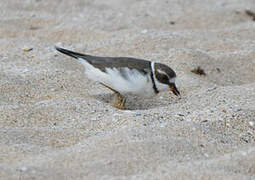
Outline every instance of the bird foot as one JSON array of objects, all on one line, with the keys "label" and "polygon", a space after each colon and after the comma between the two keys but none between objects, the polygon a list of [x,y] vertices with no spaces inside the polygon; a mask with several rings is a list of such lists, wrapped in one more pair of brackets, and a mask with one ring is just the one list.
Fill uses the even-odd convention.
[{"label": "bird foot", "polygon": [[126,98],[124,98],[121,94],[117,93],[115,93],[114,101],[113,106],[114,107],[119,108],[117,109],[125,110],[126,109],[125,106]]},{"label": "bird foot", "polygon": [[125,96],[123,96],[117,91],[106,85],[102,83],[99,84],[101,84],[105,87],[109,89],[115,93],[114,101],[112,106],[122,110],[123,110],[127,109],[125,107],[126,98],[123,97]]}]

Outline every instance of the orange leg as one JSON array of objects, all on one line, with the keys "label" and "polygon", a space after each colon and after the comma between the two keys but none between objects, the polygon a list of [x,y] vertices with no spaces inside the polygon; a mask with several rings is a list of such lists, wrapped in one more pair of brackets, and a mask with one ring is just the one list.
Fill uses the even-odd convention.
[{"label": "orange leg", "polygon": [[115,107],[119,109],[123,110],[127,109],[125,107],[126,98],[123,96],[117,91],[106,85],[102,83],[99,84],[101,84],[107,88],[114,92],[115,95],[113,105],[112,103],[113,107]]}]

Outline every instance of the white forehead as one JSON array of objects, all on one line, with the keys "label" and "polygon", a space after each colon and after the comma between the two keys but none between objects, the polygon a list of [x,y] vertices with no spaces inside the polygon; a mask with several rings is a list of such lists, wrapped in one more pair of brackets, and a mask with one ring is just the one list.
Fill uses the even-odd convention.
[{"label": "white forehead", "polygon": [[172,78],[168,81],[171,83],[175,83],[176,77]]}]

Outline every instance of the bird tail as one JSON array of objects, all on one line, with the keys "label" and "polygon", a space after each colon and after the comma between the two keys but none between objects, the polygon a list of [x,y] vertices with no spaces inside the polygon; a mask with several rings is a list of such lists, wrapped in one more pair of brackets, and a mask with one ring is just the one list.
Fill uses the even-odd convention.
[{"label": "bird tail", "polygon": [[56,45],[55,48],[55,49],[60,52],[69,56],[73,57],[77,59],[79,58],[83,58],[87,56],[87,55],[75,52],[65,49],[57,47]]}]

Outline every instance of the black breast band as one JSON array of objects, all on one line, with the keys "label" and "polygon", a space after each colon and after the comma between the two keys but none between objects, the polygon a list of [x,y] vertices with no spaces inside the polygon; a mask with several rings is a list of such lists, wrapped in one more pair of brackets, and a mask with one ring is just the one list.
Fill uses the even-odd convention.
[{"label": "black breast band", "polygon": [[155,82],[154,77],[153,73],[154,74],[152,66],[152,63],[150,63],[151,67],[151,75],[150,73],[151,76],[153,87],[155,94],[158,94],[159,92],[157,88]]}]

